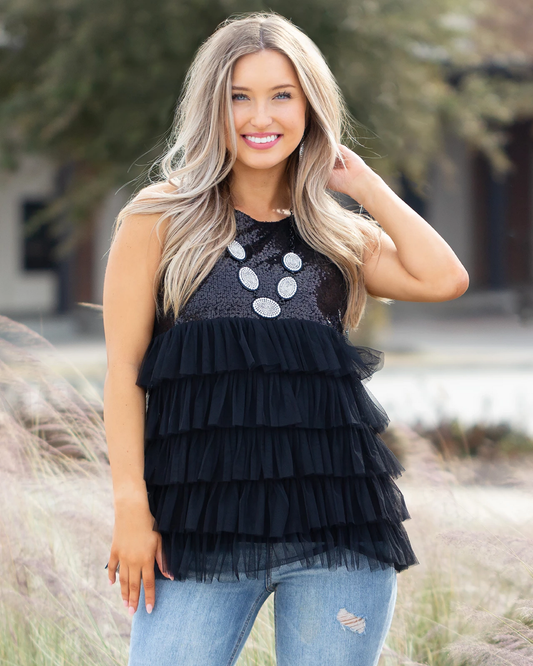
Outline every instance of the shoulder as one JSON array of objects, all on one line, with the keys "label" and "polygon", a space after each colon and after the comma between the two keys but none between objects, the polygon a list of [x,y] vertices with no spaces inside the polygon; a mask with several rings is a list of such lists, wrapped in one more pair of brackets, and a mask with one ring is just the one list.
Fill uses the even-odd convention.
[{"label": "shoulder", "polygon": [[177,192],[178,186],[167,181],[163,181],[159,182],[151,183],[141,189],[135,196],[133,200],[135,202],[144,202],[157,201],[166,195]]},{"label": "shoulder", "polygon": [[143,236],[151,235],[156,227],[161,231],[164,238],[170,219],[165,214],[165,202],[171,203],[165,196],[175,192],[177,187],[167,181],[152,183],[139,190],[122,211],[120,227],[128,228],[131,234],[137,235],[138,242],[142,243],[146,240]]}]

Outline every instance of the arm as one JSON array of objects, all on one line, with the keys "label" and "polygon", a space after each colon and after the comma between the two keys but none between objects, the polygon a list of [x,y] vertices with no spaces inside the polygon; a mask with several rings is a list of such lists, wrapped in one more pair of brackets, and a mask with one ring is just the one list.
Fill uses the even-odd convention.
[{"label": "arm", "polygon": [[407,301],[426,301],[433,302],[451,300],[459,297],[467,290],[469,283],[468,273],[446,241],[419,215],[407,204],[356,154],[340,143],[339,150],[344,160],[344,165],[338,157],[327,187],[346,194],[364,206],[386,233],[381,233],[381,253],[372,248],[365,253],[363,269],[367,291],[374,296]]},{"label": "arm", "polygon": [[359,176],[357,199],[382,227],[386,233],[381,233],[382,247],[380,253],[369,252],[364,259],[365,264],[364,271],[367,290],[372,295],[406,301],[442,301],[456,299],[465,292],[469,284],[468,273],[446,241],[417,213],[387,186],[379,176],[369,169]]},{"label": "arm", "polygon": [[[115,583],[117,566],[120,561],[120,582],[123,601],[136,610],[140,591],[141,573],[146,595],[146,605],[154,605],[154,555],[162,572],[161,535],[153,530],[154,520],[149,509],[144,473],[144,427],[146,396],[145,390],[135,384],[143,356],[151,339],[155,310],[152,292],[153,277],[161,259],[161,248],[153,228],[159,215],[133,215],[125,218],[110,249],[103,290],[103,313],[107,355],[107,370],[104,387],[104,420],[113,484],[115,523],[108,571],[109,579]],[[165,227],[163,223],[160,234],[164,238]]]}]

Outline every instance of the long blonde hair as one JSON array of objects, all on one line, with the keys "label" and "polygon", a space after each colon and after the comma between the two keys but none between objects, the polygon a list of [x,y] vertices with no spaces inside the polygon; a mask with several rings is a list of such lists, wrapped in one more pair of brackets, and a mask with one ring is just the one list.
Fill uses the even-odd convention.
[{"label": "long blonde hair", "polygon": [[[209,273],[218,259],[236,235],[236,224],[231,195],[231,173],[237,150],[237,138],[233,122],[231,85],[234,66],[239,57],[266,49],[278,51],[291,60],[308,101],[309,117],[302,144],[288,157],[286,172],[294,218],[299,234],[308,245],[331,259],[343,273],[347,286],[348,299],[343,324],[344,329],[356,328],[364,311],[367,297],[362,270],[364,248],[380,246],[380,227],[374,220],[346,209],[325,189],[337,157],[342,159],[337,145],[345,135],[352,139],[349,127],[350,116],[340,89],[322,54],[314,42],[290,21],[275,12],[251,12],[227,18],[199,48],[186,75],[166,153],[157,162],[161,176],[133,196],[120,212],[115,222],[113,241],[122,221],[130,214],[161,214],[154,230],[166,219],[167,224],[160,265],[154,278],[154,294],[158,316],[157,295],[159,287],[163,288],[162,312],[178,313]],[[227,151],[225,137],[226,119],[232,119],[227,123],[232,150]]]}]

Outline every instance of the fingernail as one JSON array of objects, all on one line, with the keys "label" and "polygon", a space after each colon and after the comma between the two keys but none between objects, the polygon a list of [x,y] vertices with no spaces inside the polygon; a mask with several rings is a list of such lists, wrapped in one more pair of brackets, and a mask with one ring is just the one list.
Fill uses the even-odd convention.
[{"label": "fingernail", "polygon": [[149,603],[146,607],[147,613],[151,613],[153,609],[153,606],[150,604]]},{"label": "fingernail", "polygon": [[123,600],[124,606],[127,608],[129,604],[128,600]]},{"label": "fingernail", "polygon": [[113,583],[114,582],[110,579],[108,579],[109,584],[112,585]]},{"label": "fingernail", "polygon": [[129,609],[129,614],[132,615],[135,613],[135,610],[133,606],[130,606]]}]

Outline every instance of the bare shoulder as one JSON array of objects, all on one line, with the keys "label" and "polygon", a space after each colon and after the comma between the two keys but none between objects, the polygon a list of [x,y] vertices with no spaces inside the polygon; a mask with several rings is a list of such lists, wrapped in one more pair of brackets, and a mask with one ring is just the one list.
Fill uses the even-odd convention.
[{"label": "bare shoulder", "polygon": [[155,314],[154,290],[156,273],[161,262],[167,221],[163,220],[160,227],[156,227],[161,217],[161,213],[132,213],[125,216],[118,229],[110,250],[105,274],[103,294],[103,307],[104,327],[108,360],[108,365],[121,365],[139,366],[152,334]]},{"label": "bare shoulder", "polygon": [[151,183],[141,189],[136,195],[135,200],[148,200],[161,193],[166,194],[170,194],[176,191],[176,185],[168,182],[169,181],[162,181],[160,182]]}]

